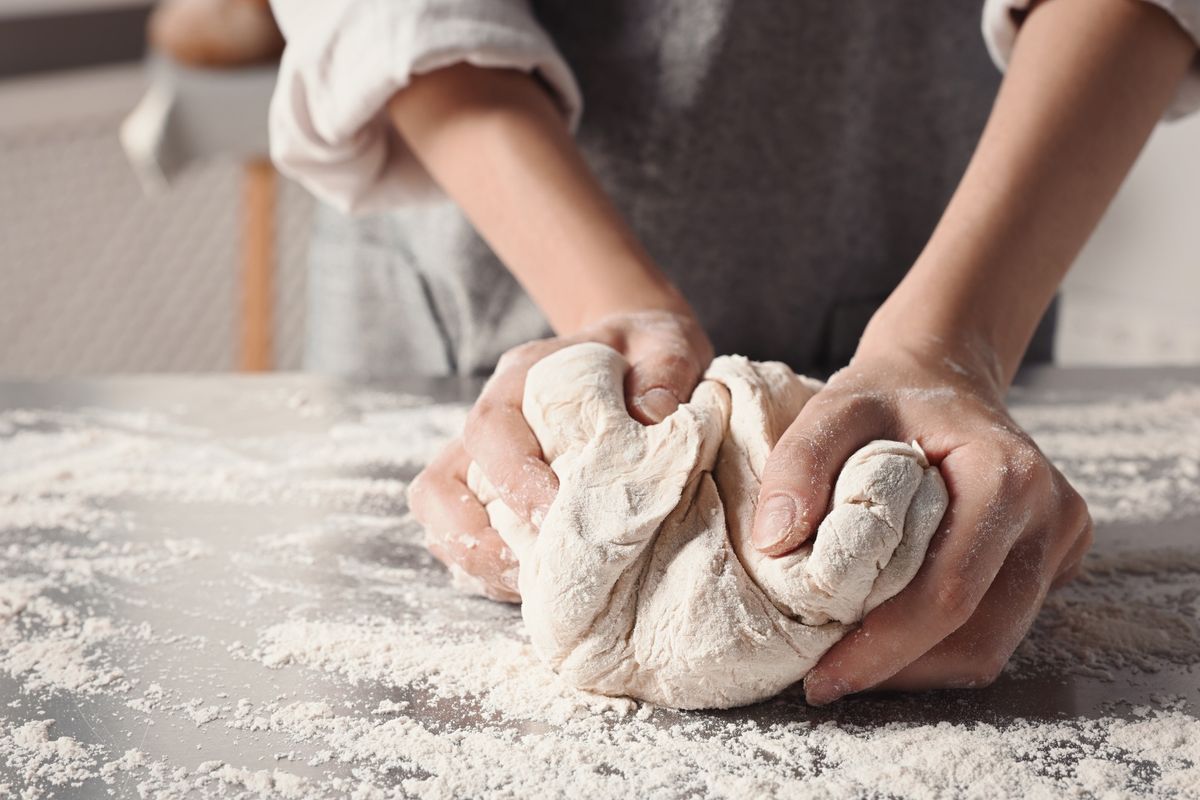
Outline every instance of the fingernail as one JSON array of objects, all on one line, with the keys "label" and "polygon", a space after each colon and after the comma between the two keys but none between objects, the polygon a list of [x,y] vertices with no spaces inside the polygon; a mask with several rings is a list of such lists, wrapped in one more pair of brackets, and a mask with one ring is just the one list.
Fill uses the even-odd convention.
[{"label": "fingernail", "polygon": [[814,706],[822,706],[827,705],[843,697],[849,690],[848,684],[843,681],[833,680],[823,680],[819,678],[815,680],[805,680],[805,699],[808,704]]},{"label": "fingernail", "polygon": [[796,504],[790,496],[782,494],[776,494],[767,499],[760,510],[760,521],[752,533],[752,541],[759,550],[768,550],[778,545],[789,536],[796,521]]},{"label": "fingernail", "polygon": [[661,422],[678,408],[680,401],[669,391],[662,388],[652,388],[636,399],[635,404],[645,417],[655,423]]}]

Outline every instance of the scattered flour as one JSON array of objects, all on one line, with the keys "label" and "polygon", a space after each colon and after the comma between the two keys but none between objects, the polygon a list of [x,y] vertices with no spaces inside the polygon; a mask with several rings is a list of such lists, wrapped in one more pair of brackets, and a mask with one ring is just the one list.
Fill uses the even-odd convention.
[{"label": "scattered flour", "polygon": [[1016,420],[1033,434],[1037,442],[1087,501],[1096,523],[1157,521],[1190,517],[1200,512],[1200,388],[1192,386],[1152,397],[1129,397],[1107,402],[1045,402],[1016,405],[1013,412]]},{"label": "scattered flour", "polygon": [[491,628],[449,631],[420,624],[404,624],[384,619],[370,619],[351,623],[294,620],[266,629],[261,636],[262,646],[252,655],[271,669],[294,663],[338,674],[355,684],[371,683],[398,688],[419,686],[433,698],[470,697],[478,703],[480,710],[490,716],[561,722],[577,716],[607,709],[628,713],[637,707],[632,701],[576,691],[559,682],[551,671],[538,660],[529,644],[519,638],[515,625],[506,636]]},{"label": "scattered flour", "polygon": [[[81,618],[70,609],[52,604],[44,597],[38,597],[26,606],[21,620],[11,621],[0,628],[0,670],[21,681],[25,691],[54,690],[90,694],[106,689],[119,689],[125,686],[123,670],[108,664],[99,647],[118,631],[111,619],[104,617]],[[45,619],[61,623],[35,632],[21,623],[38,613]]]},{"label": "scattered flour", "polygon": [[[176,413],[0,411],[0,798],[52,798],[74,790],[86,796],[177,798],[216,795],[248,798],[653,797],[1200,797],[1200,729],[1194,695],[1085,706],[1081,715],[1014,717],[984,692],[856,700],[817,712],[790,696],[734,713],[688,714],[582,694],[560,684],[532,655],[514,608],[458,595],[421,547],[419,531],[403,513],[403,488],[424,461],[463,423],[463,406],[433,407],[375,392],[358,401],[291,390],[258,404],[292,410],[312,432],[220,438],[178,422]],[[1112,698],[1128,687],[1193,686],[1200,663],[1200,549],[1133,539],[1088,557],[1086,575],[1052,597],[1008,671],[1017,682],[1053,679]],[[1101,526],[1150,526],[1200,515],[1200,388],[1192,387],[1103,402],[1030,396],[1015,414],[1087,498]],[[171,527],[181,504],[212,521],[203,533]]]},{"label": "scattered flour", "polygon": [[50,728],[55,724],[53,719],[31,721],[0,734],[0,765],[7,763],[19,785],[34,786],[40,785],[58,788],[79,786],[85,781],[95,776],[95,749],[68,736],[50,737]]},{"label": "scattered flour", "polygon": [[1200,549],[1152,547],[1087,555],[1083,574],[1072,583],[1049,596],[1029,637],[1022,643],[1007,669],[1013,675],[1048,673],[1084,675],[1110,682],[1120,674],[1149,675],[1173,669],[1190,670],[1200,669]]}]

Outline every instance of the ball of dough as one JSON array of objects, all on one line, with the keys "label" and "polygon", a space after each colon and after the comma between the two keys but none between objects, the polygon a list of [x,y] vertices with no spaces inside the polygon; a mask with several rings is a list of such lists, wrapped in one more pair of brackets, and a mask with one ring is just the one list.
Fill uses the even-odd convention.
[{"label": "ball of dough", "polygon": [[836,483],[832,506],[814,538],[781,559],[763,556],[751,545],[750,532],[764,467],[771,448],[821,385],[777,363],[756,363],[735,355],[715,359],[690,401],[658,425],[644,426],[628,416],[622,389],[628,365],[619,353],[601,344],[581,344],[559,351],[538,363],[528,374],[522,409],[561,485],[556,499],[537,532],[513,514],[472,464],[470,486],[485,504],[493,524],[519,558],[523,617],[536,652],[568,683],[581,689],[684,709],[727,708],[765,700],[801,679],[825,652],[871,610],[900,591],[915,575],[948,503],[944,482],[917,445],[875,440],[849,458]]}]

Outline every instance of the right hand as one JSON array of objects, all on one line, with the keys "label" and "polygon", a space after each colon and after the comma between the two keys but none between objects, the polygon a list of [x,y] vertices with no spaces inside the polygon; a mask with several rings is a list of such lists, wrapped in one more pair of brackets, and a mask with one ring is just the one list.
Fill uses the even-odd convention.
[{"label": "right hand", "polygon": [[714,355],[711,344],[692,314],[667,311],[639,311],[610,315],[572,335],[530,342],[512,349],[503,356],[470,413],[462,440],[456,440],[415,479],[409,490],[409,504],[415,517],[426,527],[428,549],[453,571],[460,570],[480,583],[477,588],[490,598],[518,602],[516,559],[491,525],[486,511],[466,484],[467,467],[474,460],[511,511],[538,528],[557,492],[558,482],[524,417],[522,407],[526,375],[536,362],[556,351],[580,342],[600,342],[622,353],[632,366],[625,379],[626,402],[631,417],[646,425],[660,422],[688,399]]}]

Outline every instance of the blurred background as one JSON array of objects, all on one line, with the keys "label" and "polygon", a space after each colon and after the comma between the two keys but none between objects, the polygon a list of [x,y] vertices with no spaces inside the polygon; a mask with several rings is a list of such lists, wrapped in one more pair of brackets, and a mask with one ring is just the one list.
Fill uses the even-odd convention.
[{"label": "blurred background", "polygon": [[[181,52],[182,60],[147,56],[146,27],[153,4],[144,0],[0,0],[0,378],[33,378],[109,373],[298,369],[303,348],[305,263],[312,202],[301,188],[274,176],[265,165],[265,114],[277,44],[267,32],[233,42],[229,51]],[[1200,364],[1200,117],[1161,126],[1064,288],[1056,350],[1062,364]],[[170,30],[156,30],[156,51],[177,47]]]}]

